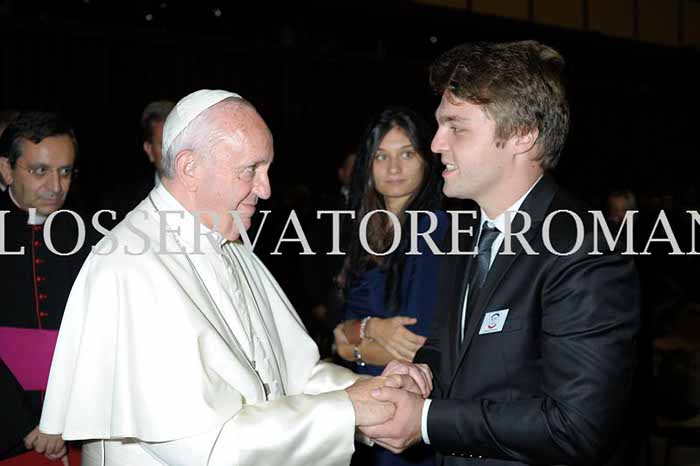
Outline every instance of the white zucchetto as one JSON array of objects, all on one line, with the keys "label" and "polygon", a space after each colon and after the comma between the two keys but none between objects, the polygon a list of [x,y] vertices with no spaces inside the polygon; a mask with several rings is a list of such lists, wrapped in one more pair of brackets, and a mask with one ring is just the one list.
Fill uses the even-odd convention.
[{"label": "white zucchetto", "polygon": [[162,153],[166,154],[170,146],[177,136],[198,116],[206,110],[211,107],[227,98],[237,98],[242,99],[241,95],[222,90],[216,90],[202,89],[186,96],[179,101],[166,119],[163,130],[162,141]]}]

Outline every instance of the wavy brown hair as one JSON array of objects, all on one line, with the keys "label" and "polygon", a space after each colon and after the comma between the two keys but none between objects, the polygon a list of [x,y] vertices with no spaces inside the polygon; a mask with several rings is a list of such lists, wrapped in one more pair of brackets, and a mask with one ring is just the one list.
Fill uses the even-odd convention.
[{"label": "wavy brown hair", "polygon": [[[400,292],[401,278],[405,263],[405,257],[410,245],[409,229],[405,224],[406,210],[435,210],[439,208],[442,198],[442,165],[429,148],[433,132],[427,121],[414,111],[401,107],[392,107],[383,111],[372,120],[366,130],[362,141],[358,149],[353,174],[350,196],[350,208],[357,214],[352,227],[353,233],[348,249],[348,256],[342,273],[347,289],[359,275],[371,268],[377,266],[386,273],[385,304],[391,313],[395,313],[400,309],[401,299]],[[401,237],[398,247],[388,256],[374,256],[365,251],[359,240],[359,223],[365,215],[374,210],[386,210],[386,205],[383,197],[375,188],[372,172],[372,164],[377,151],[386,134],[394,128],[402,129],[423,161],[423,175],[420,187],[409,200],[399,216],[401,227]],[[392,224],[385,215],[374,214],[367,224],[367,241],[373,251],[387,251],[393,240],[394,233]]]},{"label": "wavy brown hair", "polygon": [[555,49],[534,41],[522,41],[509,43],[477,43],[461,45],[446,52],[435,61],[430,70],[430,79],[433,89],[440,94],[449,91],[447,97],[482,106],[487,116],[496,123],[496,141],[504,141],[517,134],[524,134],[533,129],[539,130],[537,145],[539,151],[537,159],[544,170],[553,169],[557,164],[568,133],[569,123],[569,110],[563,83],[564,58]]}]

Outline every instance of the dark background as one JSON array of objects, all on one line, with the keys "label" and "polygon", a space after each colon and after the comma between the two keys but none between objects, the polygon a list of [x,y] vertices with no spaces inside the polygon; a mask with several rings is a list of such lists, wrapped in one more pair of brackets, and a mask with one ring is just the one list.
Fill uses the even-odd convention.
[{"label": "dark background", "polygon": [[150,168],[141,148],[139,117],[147,101],[166,98],[176,101],[198,88],[221,88],[237,92],[252,102],[268,123],[275,138],[276,159],[272,170],[273,200],[293,184],[304,183],[316,192],[333,189],[338,158],[356,144],[369,117],[390,103],[412,106],[431,119],[439,100],[429,89],[427,69],[434,58],[452,46],[469,40],[540,40],[558,48],[567,60],[573,126],[556,178],[596,206],[610,189],[629,187],[638,192],[671,192],[677,200],[695,196],[700,152],[696,128],[698,97],[698,49],[663,46],[457,11],[396,1],[373,2],[359,1],[349,5],[327,6],[333,2],[290,2],[277,5],[228,2],[109,2],[97,0],[69,0],[50,2],[0,0],[0,108],[56,110],[65,114],[75,126],[80,146],[80,176],[76,188],[89,203],[95,193]]}]

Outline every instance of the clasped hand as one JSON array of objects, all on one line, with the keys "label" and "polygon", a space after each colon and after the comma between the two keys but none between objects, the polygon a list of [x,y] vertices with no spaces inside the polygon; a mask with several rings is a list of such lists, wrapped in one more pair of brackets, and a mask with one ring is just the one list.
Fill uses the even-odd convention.
[{"label": "clasped hand", "polygon": [[399,453],[421,440],[421,420],[424,401],[432,389],[432,373],[426,364],[412,364],[399,361],[393,361],[388,364],[380,377],[368,380],[380,385],[378,380],[384,380],[383,384],[372,389],[370,393],[375,406],[381,406],[383,416],[374,416],[370,422],[356,423],[364,434],[385,448],[395,453]]}]

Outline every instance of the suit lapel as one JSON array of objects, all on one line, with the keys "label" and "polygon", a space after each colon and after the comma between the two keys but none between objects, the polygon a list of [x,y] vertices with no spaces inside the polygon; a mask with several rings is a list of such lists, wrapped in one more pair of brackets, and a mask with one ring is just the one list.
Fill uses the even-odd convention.
[{"label": "suit lapel", "polygon": [[[454,365],[452,375],[450,379],[450,389],[472,342],[473,338],[483,319],[488,304],[512,265],[515,261],[525,250],[520,241],[515,238],[511,238],[511,247],[514,254],[510,255],[505,255],[501,253],[505,245],[505,238],[493,263],[487,275],[484,285],[479,292],[476,302],[471,312],[465,333],[464,340]],[[524,235],[525,240],[531,245],[533,239],[541,230],[541,226],[546,213],[557,188],[556,183],[546,174],[533,189],[524,201],[519,210],[528,214],[531,220],[530,228]],[[523,229],[525,221],[523,215],[519,214],[512,219],[511,232],[518,232]],[[463,289],[460,296],[463,297],[465,290]],[[460,313],[462,303],[460,298]],[[474,262],[470,260],[468,265]]]},{"label": "suit lapel", "polygon": [[[480,326],[487,306],[497,288],[517,258],[524,250],[521,244],[516,240],[512,247],[514,255],[504,255],[499,253],[495,259],[490,269],[483,287],[479,292],[477,296],[477,300],[472,309],[467,326],[461,350],[458,356],[453,379],[462,361],[465,356],[477,330]],[[533,225],[529,231],[525,234],[525,239],[529,242],[535,235],[539,229],[540,223]],[[520,231],[515,229],[512,231]]]}]

